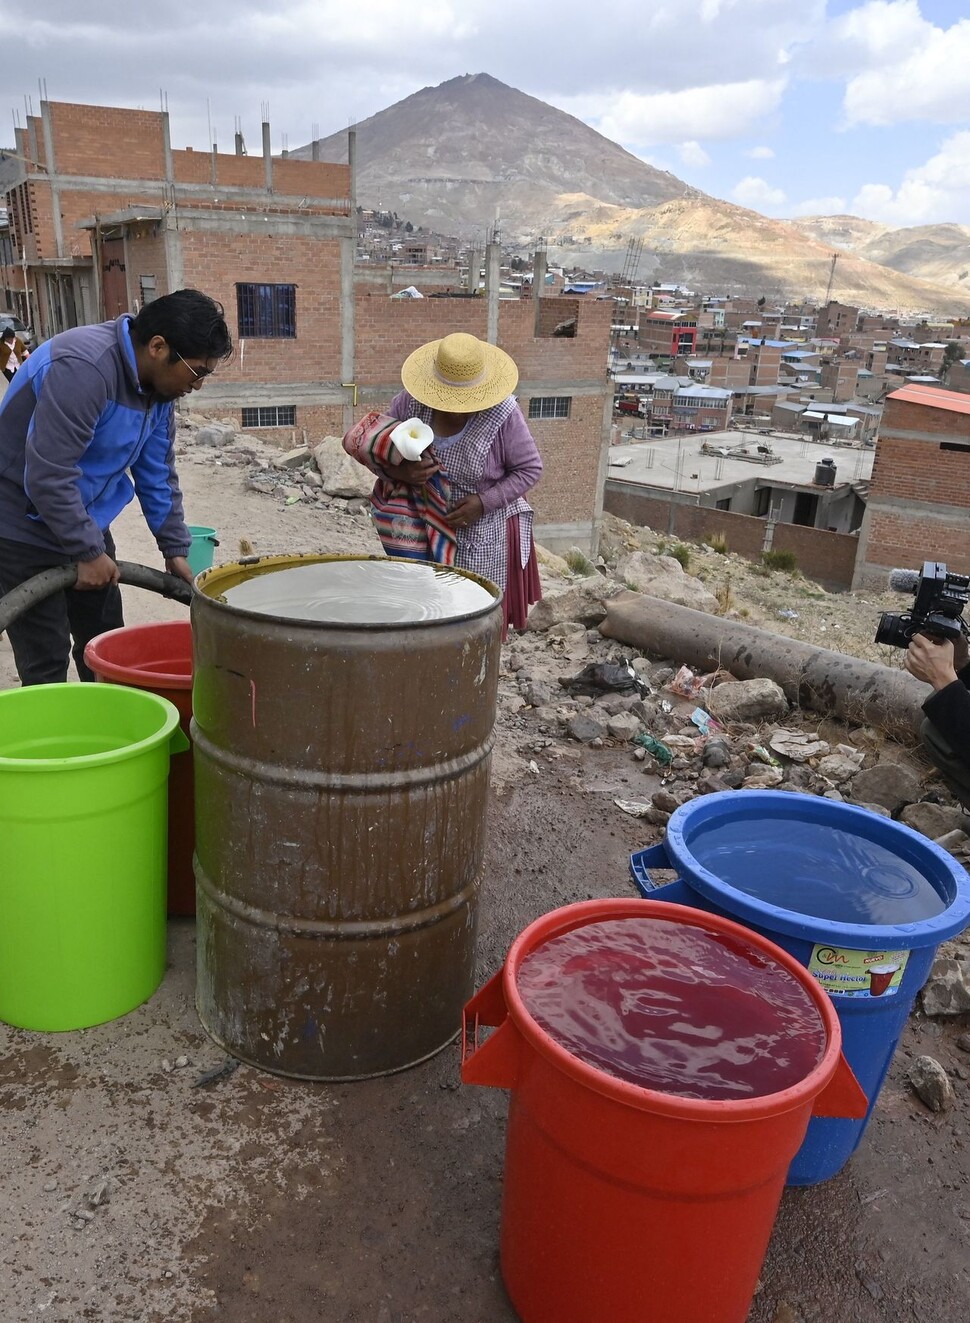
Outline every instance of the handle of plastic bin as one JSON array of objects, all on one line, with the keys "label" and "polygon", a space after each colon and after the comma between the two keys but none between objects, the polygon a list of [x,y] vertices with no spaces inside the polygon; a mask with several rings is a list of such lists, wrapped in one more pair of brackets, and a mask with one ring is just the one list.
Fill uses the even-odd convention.
[{"label": "handle of plastic bin", "polygon": [[[630,857],[630,872],[636,887],[644,897],[653,897],[663,891],[663,899],[679,903],[687,903],[686,887],[681,878],[667,883],[656,883],[649,877],[649,869],[671,869],[671,863],[665,841],[661,843],[633,853]],[[670,894],[673,887],[680,887],[678,894]]]},{"label": "handle of plastic bin", "polygon": [[176,727],[170,738],[169,747],[170,755],[175,755],[188,751],[191,747],[191,742],[180,727]]},{"label": "handle of plastic bin", "polygon": [[639,866],[644,869],[663,868],[668,868],[670,864],[665,842],[661,842],[636,853],[635,857]]},{"label": "handle of plastic bin", "polygon": [[868,1113],[869,1105],[867,1097],[844,1055],[840,1054],[838,1064],[830,1081],[816,1098],[813,1107],[813,1116],[846,1119],[864,1119]]},{"label": "handle of plastic bin", "polygon": [[[518,1080],[521,1040],[517,1031],[509,1018],[502,985],[502,971],[498,971],[467,1004],[463,1010],[461,1079],[465,1083],[508,1089],[514,1088]],[[495,1032],[482,1042],[478,1042],[478,1033],[481,1026],[494,1028]]]}]

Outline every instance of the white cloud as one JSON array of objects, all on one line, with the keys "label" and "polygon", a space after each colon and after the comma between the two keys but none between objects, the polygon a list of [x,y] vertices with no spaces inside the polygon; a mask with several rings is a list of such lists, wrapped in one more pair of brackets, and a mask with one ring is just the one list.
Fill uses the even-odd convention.
[{"label": "white cloud", "polygon": [[681,161],[686,167],[701,168],[711,164],[711,156],[695,141],[687,141],[679,145],[679,153]]},{"label": "white cloud", "polygon": [[786,195],[782,189],[774,187],[762,178],[754,176],[746,176],[737,183],[732,191],[732,198],[741,205],[759,211],[766,211],[780,207],[786,202]]},{"label": "white cloud", "polygon": [[773,159],[775,155],[775,151],[770,147],[766,145],[759,145],[745,151],[745,155],[752,159]]},{"label": "white cloud", "polygon": [[846,198],[839,196],[824,196],[808,199],[798,204],[792,204],[788,209],[788,214],[793,217],[832,215],[844,214],[846,207]]},{"label": "white cloud", "polygon": [[970,20],[963,19],[944,29],[923,18],[918,0],[871,0],[835,20],[810,48],[817,74],[845,77],[844,113],[848,124],[890,125],[910,120],[929,120],[944,123],[958,123],[970,116],[970,81],[966,72],[970,64]]},{"label": "white cloud", "polygon": [[849,44],[856,49],[856,57],[861,56],[877,66],[905,58],[914,46],[921,45],[934,26],[923,18],[918,0],[869,0],[869,2],[847,12],[832,23],[832,37],[840,44]]},{"label": "white cloud", "polygon": [[786,85],[785,78],[771,79],[753,79],[736,83],[720,83],[668,92],[643,93],[627,90],[611,95],[570,99],[572,104],[566,105],[561,98],[558,103],[589,123],[606,136],[627,145],[631,150],[659,143],[681,143],[687,140],[720,140],[742,136],[761,120],[775,112],[780,104]]},{"label": "white cloud", "polygon": [[866,218],[900,226],[940,223],[946,221],[964,222],[970,211],[970,129],[954,134],[945,141],[938,152],[921,166],[908,170],[896,190],[884,183],[868,183],[861,188],[851,205],[851,211]]}]

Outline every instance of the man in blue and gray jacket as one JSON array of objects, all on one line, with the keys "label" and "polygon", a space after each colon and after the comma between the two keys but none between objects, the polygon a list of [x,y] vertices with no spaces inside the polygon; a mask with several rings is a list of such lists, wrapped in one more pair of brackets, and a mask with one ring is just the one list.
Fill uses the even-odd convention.
[{"label": "man in blue and gray jacket", "polygon": [[95,635],[124,624],[111,522],[136,495],[169,571],[191,582],[192,576],[186,557],[191,544],[174,461],[174,401],[196,389],[233,350],[222,307],[202,292],[186,288],[148,303],[135,317],[124,315],[111,322],[67,330],[41,345],[16,372],[0,406],[0,595],[46,569],[77,563],[77,587],[39,603],[7,629],[22,685],[64,682],[71,653],[82,681],[95,678],[83,661],[84,647]]}]

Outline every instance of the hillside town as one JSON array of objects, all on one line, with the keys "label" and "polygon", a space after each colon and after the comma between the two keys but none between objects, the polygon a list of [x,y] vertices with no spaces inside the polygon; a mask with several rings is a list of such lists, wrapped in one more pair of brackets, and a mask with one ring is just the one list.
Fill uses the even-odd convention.
[{"label": "hillside town", "polygon": [[[39,116],[29,118],[3,168],[17,173],[0,226],[0,304],[29,342],[138,307],[181,285],[198,285],[238,312],[242,351],[203,395],[184,404],[193,414],[230,417],[240,429],[286,448],[343,432],[365,412],[395,394],[394,365],[424,341],[462,328],[500,346],[520,364],[519,397],[547,465],[536,498],[536,535],[550,550],[595,553],[603,509],[679,536],[723,535],[730,547],[756,559],[764,550],[789,551],[802,571],[834,589],[882,582],[891,568],[929,556],[919,524],[938,495],[927,496],[926,480],[950,494],[934,522],[956,568],[970,559],[965,500],[950,474],[959,452],[923,445],[916,486],[901,461],[912,449],[899,430],[959,439],[965,435],[970,384],[970,321],[928,310],[904,313],[839,303],[839,254],[832,254],[825,288],[794,302],[636,281],[643,245],[631,239],[623,271],[616,275],[549,267],[545,245],[511,252],[494,225],[480,246],[423,232],[394,213],[363,208],[354,195],[356,165],[272,155],[267,122],[261,155],[245,155],[240,133],[234,154],[171,149],[165,113],[44,102]],[[350,130],[346,156],[356,163],[355,131]]]},{"label": "hillside town", "polygon": [[[641,276],[642,243],[631,237],[618,272],[555,263],[546,239],[512,244],[493,215],[469,241],[360,200],[356,130],[342,134],[344,161],[274,150],[264,121],[261,151],[173,148],[168,112],[43,100],[1,157],[0,322],[22,363],[59,333],[138,313],[178,290],[201,290],[221,304],[234,346],[217,367],[182,359],[196,386],[176,399],[173,447],[186,508],[216,549],[215,570],[291,556],[377,557],[383,551],[372,503],[375,470],[353,460],[345,437],[400,392],[402,364],[426,344],[465,332],[515,360],[517,401],[543,463],[530,499],[540,593],[525,627],[494,643],[491,788],[466,850],[483,849],[483,895],[475,983],[491,989],[516,934],[558,906],[649,897],[684,882],[664,833],[691,805],[736,792],[810,800],[821,816],[864,809],[876,835],[898,829],[940,867],[958,900],[970,855],[969,811],[919,745],[925,687],[903,669],[904,643],[874,642],[880,620],[913,604],[889,588],[892,574],[940,561],[962,584],[970,574],[970,317],[939,307],[875,308],[839,301],[841,256],[833,252],[817,288],[790,292],[695,288]],[[493,1081],[466,1069],[481,1029],[501,1021],[487,995],[446,1048],[390,1070],[313,1076],[234,1050],[230,1036],[207,1032],[200,971],[227,958],[196,924],[194,903],[170,914],[164,980],[128,1015],[59,1034],[9,1027],[0,1056],[0,1125],[11,1168],[0,1227],[0,1267],[10,1323],[207,1323],[211,1318],[253,1323],[534,1323],[507,1293],[508,1240],[499,1254],[506,1104],[524,1054]],[[958,932],[865,971],[866,997],[891,996],[926,963],[884,1061],[866,1139],[847,1167],[789,1183],[766,1254],[750,1271],[748,1323],[878,1323],[960,1317],[970,1303],[965,1257],[970,1163],[964,1137],[970,1086],[970,946]],[[267,846],[279,878],[304,877],[295,843],[315,830],[315,800],[359,795],[353,856],[396,859],[418,813],[405,763],[317,779],[271,763],[285,737],[311,748],[319,715],[309,702],[288,725],[275,707],[266,748],[223,756],[205,791],[216,803],[221,778],[269,774],[224,815],[231,854],[260,846],[262,802],[282,783],[294,797],[283,837]],[[411,637],[378,661],[405,667],[387,711],[435,724],[419,705],[461,651],[425,656]],[[361,652],[327,676],[350,675],[347,709],[325,717],[353,734],[375,715],[383,671]],[[259,700],[237,637],[214,665],[255,742]],[[841,1063],[811,1125],[869,1123],[865,1095]],[[125,591],[128,625],[188,621],[183,597]],[[135,510],[115,526],[121,556],[154,564],[160,549]],[[260,925],[289,939],[290,920],[234,898],[234,932]],[[477,751],[447,758],[434,815],[477,760]],[[285,972],[323,933],[326,915],[266,967]],[[0,693],[17,690],[16,658],[0,628]],[[697,1193],[664,1197],[672,1235]],[[576,1129],[611,1144],[611,1124],[581,1120]],[[371,917],[338,933],[363,948]],[[581,1315],[574,1323],[616,1323],[621,1315]],[[661,1322],[703,1323],[680,1308]],[[299,664],[284,672],[303,702]],[[287,1028],[287,1049],[315,1036]],[[622,1156],[616,1188],[635,1183]],[[405,1006],[396,1033],[422,1018]],[[402,761],[420,738],[393,745]]]}]

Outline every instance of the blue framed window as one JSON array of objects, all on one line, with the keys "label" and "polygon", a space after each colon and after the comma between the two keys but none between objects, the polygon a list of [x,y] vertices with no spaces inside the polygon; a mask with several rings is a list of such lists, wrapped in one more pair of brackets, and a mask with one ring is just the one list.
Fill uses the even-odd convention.
[{"label": "blue framed window", "polygon": [[240,338],[296,338],[296,286],[277,284],[237,284],[238,334]]}]

